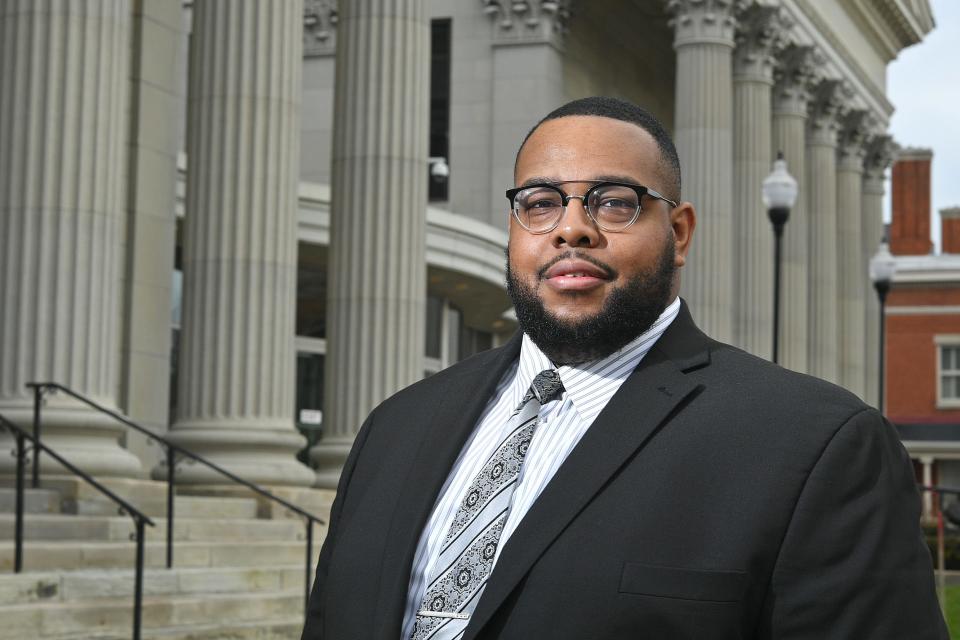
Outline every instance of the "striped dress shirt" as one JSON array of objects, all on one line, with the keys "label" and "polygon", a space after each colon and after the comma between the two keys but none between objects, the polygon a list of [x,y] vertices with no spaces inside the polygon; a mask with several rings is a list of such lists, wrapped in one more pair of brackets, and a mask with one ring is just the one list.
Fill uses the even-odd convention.
[{"label": "striped dress shirt", "polygon": [[504,545],[547,484],[618,389],[676,317],[681,307],[678,297],[663,312],[649,329],[615,353],[596,361],[576,365],[555,367],[525,333],[519,358],[505,373],[453,467],[422,533],[414,556],[401,639],[409,640],[416,617],[416,613],[428,584],[434,577],[439,551],[464,493],[504,436],[503,430],[537,374],[543,370],[556,368],[565,388],[561,397],[542,406],[539,415],[540,423],[533,435],[514,493],[512,505],[501,535],[494,566]]}]

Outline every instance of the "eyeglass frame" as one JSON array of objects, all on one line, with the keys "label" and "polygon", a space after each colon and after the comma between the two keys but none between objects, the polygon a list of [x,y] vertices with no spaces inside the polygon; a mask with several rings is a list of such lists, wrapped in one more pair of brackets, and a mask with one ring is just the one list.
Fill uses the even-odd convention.
[{"label": "eyeglass frame", "polygon": [[[537,235],[548,233],[554,230],[559,225],[565,214],[570,200],[575,198],[580,199],[584,210],[590,220],[602,230],[611,233],[618,233],[624,231],[635,223],[643,209],[642,204],[642,199],[644,195],[666,202],[674,209],[680,205],[676,202],[667,198],[656,191],[646,186],[632,183],[606,180],[599,181],[581,180],[568,180],[552,183],[548,182],[536,183],[513,188],[506,190],[505,195],[510,203],[512,215],[523,229],[529,233]],[[637,195],[637,208],[629,222],[619,229],[609,229],[596,219],[587,205],[587,200],[594,191],[602,186],[614,186],[631,188]],[[515,203],[516,195],[525,190],[534,188],[546,188],[551,189],[560,195],[563,209],[554,224],[544,230],[534,231],[528,228],[520,219]],[[558,185],[581,182],[596,182],[582,195],[570,195],[564,192]]]}]

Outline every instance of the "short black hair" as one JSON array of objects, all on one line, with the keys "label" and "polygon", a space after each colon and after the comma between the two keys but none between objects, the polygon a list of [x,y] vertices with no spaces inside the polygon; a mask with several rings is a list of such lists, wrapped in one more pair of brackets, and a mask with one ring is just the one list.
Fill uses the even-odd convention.
[{"label": "short black hair", "polygon": [[617,98],[601,96],[593,96],[571,101],[552,111],[538,122],[527,134],[517,152],[515,167],[521,151],[532,134],[545,122],[569,116],[596,116],[609,118],[635,124],[650,134],[656,142],[661,154],[660,166],[663,179],[667,181],[664,188],[670,198],[679,202],[681,191],[681,169],[676,149],[671,137],[662,123],[646,110],[631,102]]}]

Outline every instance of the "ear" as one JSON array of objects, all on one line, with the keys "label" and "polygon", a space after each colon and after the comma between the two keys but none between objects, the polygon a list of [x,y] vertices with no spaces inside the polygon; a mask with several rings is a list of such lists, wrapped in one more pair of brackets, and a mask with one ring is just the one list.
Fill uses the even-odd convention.
[{"label": "ear", "polygon": [[693,233],[696,226],[696,213],[693,205],[689,202],[682,202],[670,212],[671,227],[674,233],[675,259],[675,266],[680,267],[685,265],[686,257],[691,245]]}]

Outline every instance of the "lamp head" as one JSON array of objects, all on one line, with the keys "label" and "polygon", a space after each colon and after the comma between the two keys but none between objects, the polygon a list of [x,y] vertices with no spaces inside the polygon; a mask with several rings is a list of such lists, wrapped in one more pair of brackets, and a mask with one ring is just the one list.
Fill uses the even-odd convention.
[{"label": "lamp head", "polygon": [[445,157],[430,157],[429,160],[430,170],[430,174],[434,179],[441,180],[448,178],[450,173],[449,165],[448,165]]},{"label": "lamp head", "polygon": [[877,251],[871,259],[869,266],[869,272],[871,280],[875,283],[891,283],[896,270],[896,258],[890,253],[888,244],[883,240],[879,246]]},{"label": "lamp head", "polygon": [[782,152],[778,152],[778,156],[774,164],[773,171],[764,179],[762,187],[762,194],[764,205],[769,209],[791,209],[796,201],[798,193],[798,183],[789,173]]}]

